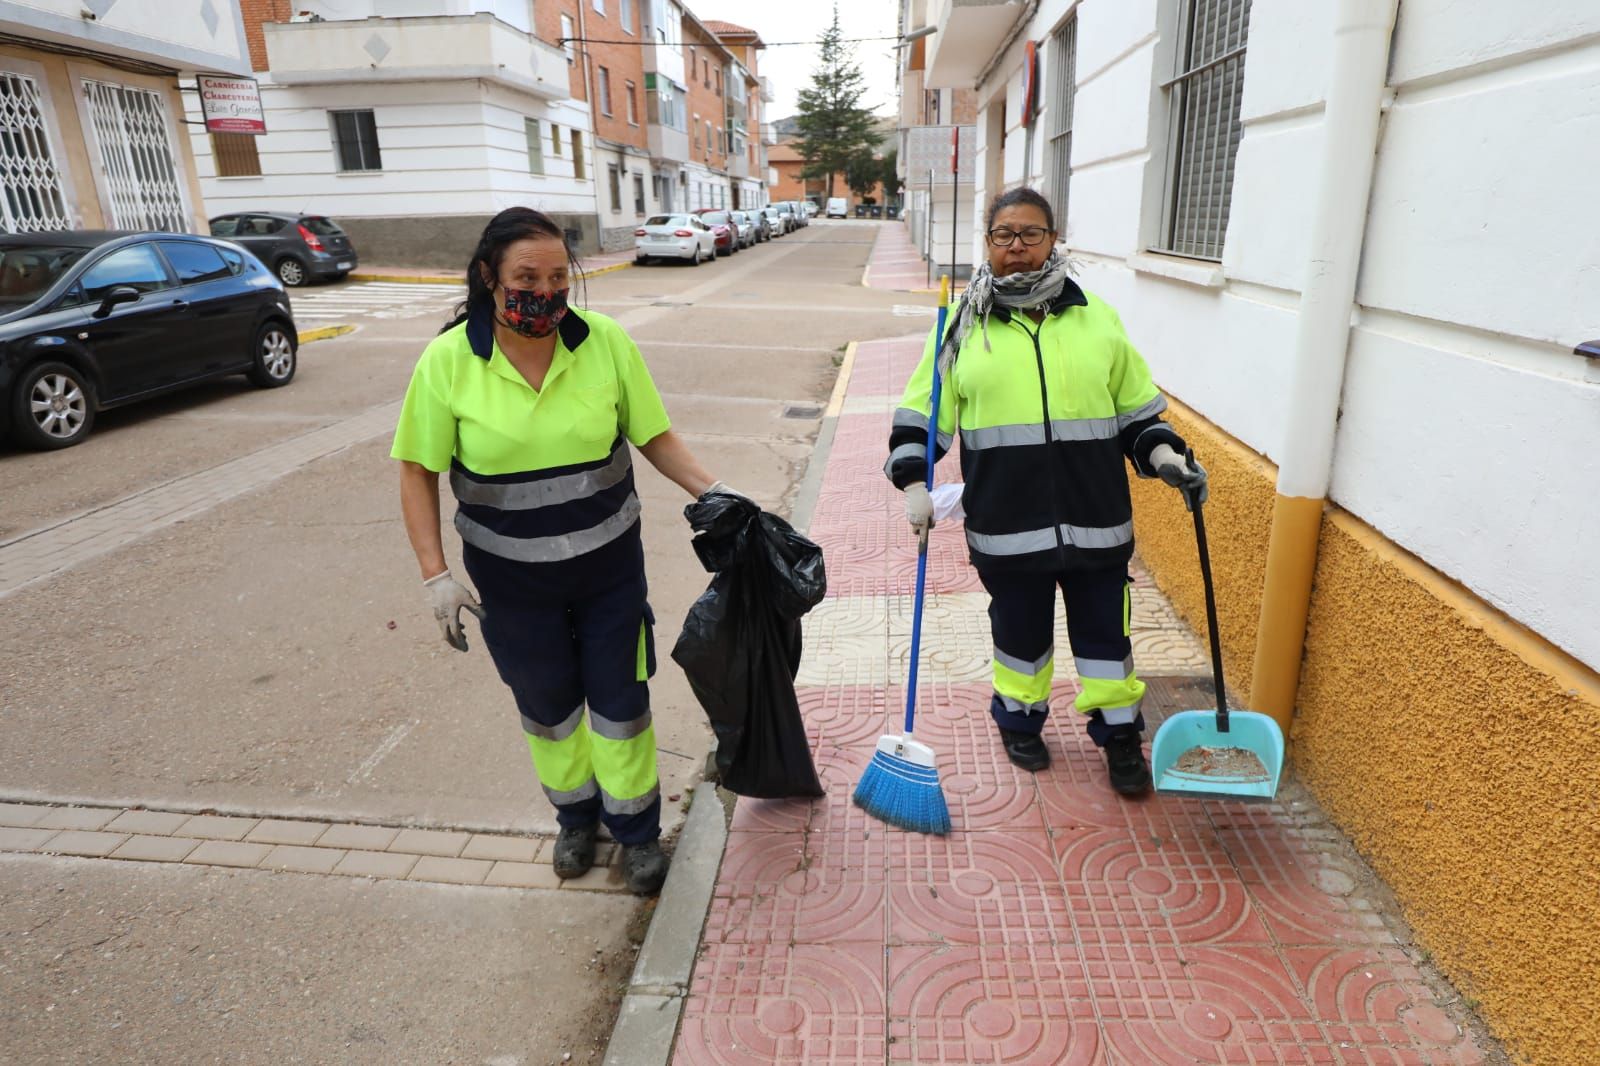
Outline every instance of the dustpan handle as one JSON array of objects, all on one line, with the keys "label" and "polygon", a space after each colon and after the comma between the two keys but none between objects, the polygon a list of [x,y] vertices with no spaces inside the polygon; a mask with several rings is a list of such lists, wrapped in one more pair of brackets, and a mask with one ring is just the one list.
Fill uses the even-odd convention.
[{"label": "dustpan handle", "polygon": [[[1223,665],[1213,581],[1203,517],[1203,504],[1196,494],[1185,491],[1185,495],[1192,511],[1203,583],[1217,707],[1217,728],[1219,732],[1229,732],[1229,716],[1223,672]],[[1188,448],[1186,457],[1192,470],[1194,463],[1194,452]]]}]

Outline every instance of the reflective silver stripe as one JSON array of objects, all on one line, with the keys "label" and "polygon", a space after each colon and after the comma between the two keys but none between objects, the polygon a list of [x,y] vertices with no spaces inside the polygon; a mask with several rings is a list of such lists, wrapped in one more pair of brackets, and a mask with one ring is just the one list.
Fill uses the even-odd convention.
[{"label": "reflective silver stripe", "polygon": [[893,450],[884,466],[886,476],[892,476],[893,468],[897,462],[904,460],[914,460],[924,465],[927,460],[925,443],[912,443],[903,445]]},{"label": "reflective silver stripe", "polygon": [[995,662],[1017,673],[1031,677],[1036,676],[1053,662],[1053,646],[1041,656],[1031,663],[1010,655],[996,647],[993,654]]},{"label": "reflective silver stripe", "polygon": [[561,742],[572,736],[583,720],[584,705],[580,702],[568,716],[555,726],[548,726],[537,723],[525,715],[522,716],[522,727],[526,734],[551,742]]},{"label": "reflective silver stripe", "polygon": [[659,797],[659,786],[654,786],[642,796],[626,799],[619,799],[602,790],[600,792],[604,809],[608,813],[615,815],[631,815],[641,813],[652,805]]},{"label": "reflective silver stripe", "polygon": [[558,805],[574,804],[592,799],[600,792],[596,779],[592,777],[578,788],[566,791],[557,790],[543,785],[543,790],[552,803]]},{"label": "reflective silver stripe", "polygon": [[922,429],[925,433],[929,420],[929,414],[911,408],[899,407],[894,412],[892,424],[894,428],[901,428]]},{"label": "reflective silver stripe", "polygon": [[1131,655],[1120,661],[1079,658],[1074,659],[1076,672],[1080,678],[1115,681],[1123,681],[1131,677],[1135,669]]},{"label": "reflective silver stripe", "polygon": [[1026,716],[1033,713],[1048,713],[1048,700],[1030,704],[1002,694],[998,694],[1005,710],[1011,713]]},{"label": "reflective silver stripe", "polygon": [[1133,724],[1137,715],[1137,705],[1131,706],[1101,709],[1102,719],[1108,725],[1114,725]]},{"label": "reflective silver stripe", "polygon": [[1123,428],[1136,422],[1154,417],[1165,411],[1168,405],[1165,396],[1158,393],[1155,398],[1135,410],[1117,416],[1117,420]]},{"label": "reflective silver stripe", "polygon": [[620,510],[594,527],[561,535],[535,538],[514,538],[495,533],[459,512],[455,517],[455,527],[466,542],[500,557],[525,562],[556,562],[571,559],[604,546],[625,533],[639,519],[641,504],[636,494],[630,493]]},{"label": "reflective silver stripe", "polygon": [[1062,524],[1060,530],[1067,543],[1080,548],[1108,548],[1130,543],[1133,537],[1133,524],[1131,520],[1113,527],[1083,527]]},{"label": "reflective silver stripe", "polygon": [[1058,419],[1051,422],[1052,439],[1058,441],[1080,441],[1110,439],[1116,438],[1120,428],[1117,418],[1103,418]]},{"label": "reflective silver stripe", "polygon": [[962,445],[964,450],[980,450],[1002,447],[1041,445],[1045,443],[1044,425],[1038,423],[999,426],[962,430]]},{"label": "reflective silver stripe", "polygon": [[1023,554],[1051,549],[1057,546],[1055,530],[1046,529],[1007,534],[985,534],[975,533],[969,528],[967,532],[967,539],[970,547],[985,554],[998,556]]},{"label": "reflective silver stripe", "polygon": [[538,481],[507,484],[478,482],[469,478],[458,469],[452,468],[450,482],[453,493],[459,502],[471,505],[485,505],[508,511],[537,509],[588,498],[623,481],[631,468],[631,451],[624,445],[617,448],[609,464],[605,467]]},{"label": "reflective silver stripe", "polygon": [[[1155,424],[1145,428],[1135,439],[1130,449],[1131,453],[1136,456],[1140,453],[1140,441],[1150,432],[1170,428],[1163,424]],[[1150,479],[1158,476],[1154,470],[1147,471],[1142,464],[1135,462],[1136,475],[1141,478]]]},{"label": "reflective silver stripe", "polygon": [[652,721],[651,713],[647,711],[635,719],[623,722],[610,720],[590,710],[590,730],[595,735],[612,741],[625,741],[638,736],[648,729]]}]

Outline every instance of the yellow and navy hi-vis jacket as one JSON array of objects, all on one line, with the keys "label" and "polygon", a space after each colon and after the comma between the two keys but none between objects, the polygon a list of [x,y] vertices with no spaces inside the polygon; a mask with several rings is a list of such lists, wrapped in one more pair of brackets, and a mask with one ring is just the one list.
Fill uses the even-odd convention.
[{"label": "yellow and navy hi-vis jacket", "polygon": [[[1153,478],[1149,453],[1161,441],[1183,453],[1185,443],[1158,417],[1167,406],[1144,361],[1129,340],[1114,309],[1069,281],[1040,325],[998,307],[987,318],[988,351],[975,321],[942,387],[935,460],[942,457],[959,429],[966,533],[973,566],[987,572],[1039,571],[1123,565],[1131,558],[1133,546],[1132,510],[1124,459],[1131,460],[1140,476]],[[899,489],[925,478],[927,433],[936,342],[931,330],[921,361],[909,381],[893,421],[885,472]],[[946,329],[956,321],[953,307]]]},{"label": "yellow and navy hi-vis jacket", "polygon": [[478,308],[463,322],[443,332],[428,345],[415,368],[398,423],[391,455],[437,472],[450,471],[450,484],[459,504],[455,524],[464,541],[499,557],[531,564],[592,565],[604,577],[616,566],[638,565],[640,502],[635,492],[629,441],[640,447],[671,426],[637,346],[614,320],[596,312],[572,308],[560,323],[555,354],[540,391],[533,389],[497,347],[488,308]]}]

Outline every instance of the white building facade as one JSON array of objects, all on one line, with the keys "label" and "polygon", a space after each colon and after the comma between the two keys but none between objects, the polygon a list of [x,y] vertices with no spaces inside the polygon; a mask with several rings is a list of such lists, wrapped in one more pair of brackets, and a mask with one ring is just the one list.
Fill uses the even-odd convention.
[{"label": "white building facade", "polygon": [[242,75],[250,69],[238,0],[174,0],[169,6],[97,0],[5,0],[0,3],[0,207],[0,232],[23,232],[106,228],[204,232],[206,211],[196,164],[183,125],[187,97],[196,97],[194,74]]},{"label": "white building facade", "polygon": [[[1568,885],[1600,852],[1590,821],[1566,810],[1566,768],[1600,762],[1600,446],[1600,290],[1600,5],[1585,0],[1515,6],[1490,0],[1012,0],[928,0],[909,4],[903,34],[928,25],[925,84],[978,92],[977,213],[999,192],[1027,183],[1050,196],[1083,285],[1113,304],[1174,405],[1173,417],[1214,471],[1211,507],[1231,535],[1217,548],[1231,677],[1252,679],[1252,698],[1272,692],[1266,677],[1284,671],[1296,771],[1396,889],[1420,936],[1452,977],[1467,980],[1492,1026],[1536,1061],[1589,1061],[1571,1041],[1587,1016],[1594,971],[1558,944],[1592,940],[1600,902]],[[1141,552],[1165,586],[1193,587],[1193,550],[1177,516],[1140,518]],[[1497,934],[1488,915],[1501,905],[1552,916],[1552,927],[1529,938]],[[1288,570],[1306,585],[1292,635],[1269,633]],[[1534,844],[1556,825],[1574,849]],[[1493,810],[1497,833],[1490,847],[1475,835]],[[1155,516],[1166,503],[1152,494],[1134,509]],[[1420,741],[1437,721],[1451,742]],[[966,235],[982,256],[980,225]]]},{"label": "white building facade", "polygon": [[536,203],[581,242],[598,243],[590,106],[570,93],[569,54],[535,36],[530,4],[420,0],[410,3],[304,1],[292,21],[263,24],[267,69],[258,72],[268,132],[249,143],[196,133],[192,137],[211,214],[242,210],[309,211],[334,217],[352,236],[365,260],[458,268],[485,220],[507,206]]}]

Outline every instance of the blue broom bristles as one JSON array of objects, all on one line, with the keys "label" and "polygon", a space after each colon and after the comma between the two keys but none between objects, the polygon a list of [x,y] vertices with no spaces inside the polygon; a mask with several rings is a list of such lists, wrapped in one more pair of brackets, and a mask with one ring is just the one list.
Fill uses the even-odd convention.
[{"label": "blue broom bristles", "polygon": [[917,832],[946,836],[951,830],[951,820],[935,767],[918,766],[879,749],[867,767],[853,795],[854,802],[872,816],[888,824]]}]

